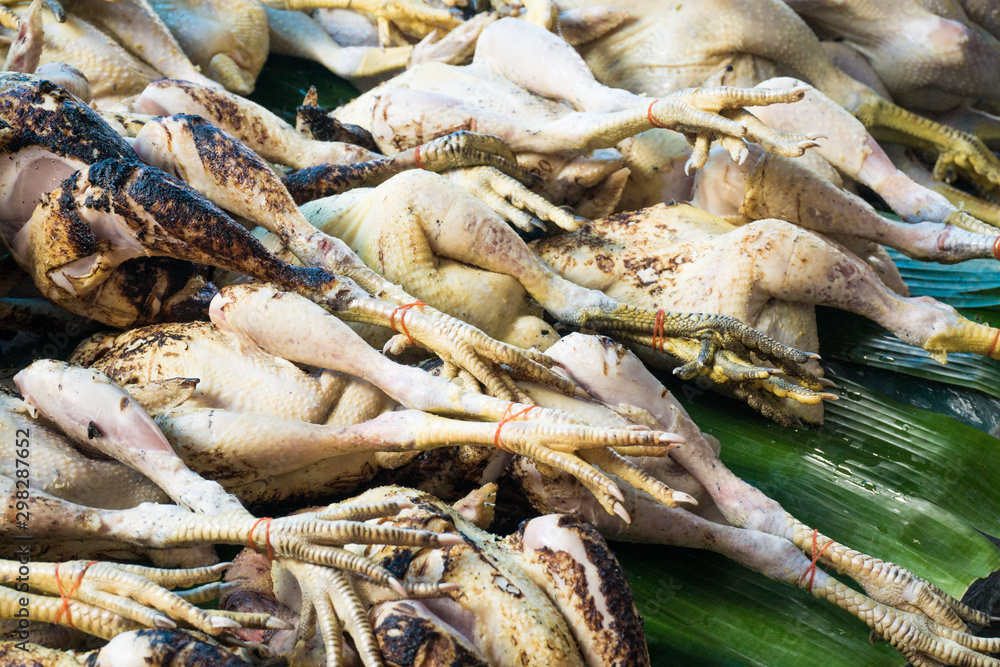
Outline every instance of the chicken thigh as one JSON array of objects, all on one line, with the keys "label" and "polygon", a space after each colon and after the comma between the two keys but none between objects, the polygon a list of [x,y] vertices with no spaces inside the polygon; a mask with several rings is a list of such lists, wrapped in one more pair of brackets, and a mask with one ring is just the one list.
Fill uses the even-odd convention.
[{"label": "chicken thigh", "polygon": [[866,0],[850,0],[836,3],[813,0],[783,0],[824,37],[839,39],[862,54],[871,64],[896,101],[903,106],[932,111],[939,111],[983,101],[1000,101],[1000,85],[988,73],[1000,67],[1000,41],[965,12],[958,0],[907,0],[893,4],[891,11],[883,4]]}]

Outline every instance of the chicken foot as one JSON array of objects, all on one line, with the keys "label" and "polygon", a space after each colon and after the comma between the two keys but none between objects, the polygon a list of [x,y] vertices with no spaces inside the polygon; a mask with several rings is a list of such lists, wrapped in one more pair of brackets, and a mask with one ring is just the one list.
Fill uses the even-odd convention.
[{"label": "chicken foot", "polygon": [[[190,593],[175,593],[168,589],[206,584],[218,580],[230,562],[207,567],[183,569],[164,569],[95,561],[67,561],[56,564],[32,561],[29,586],[34,592],[18,588],[19,561],[0,560],[0,618],[12,618],[19,607],[17,597],[28,596],[29,620],[69,626],[108,640],[120,632],[140,627],[175,628],[180,621],[209,634],[219,634],[222,630],[240,627],[287,627],[280,619],[263,618],[263,614],[213,613],[199,608],[193,603],[217,597],[222,584],[204,586]],[[62,607],[60,598],[67,588],[66,605]]]},{"label": "chicken foot", "polygon": [[[334,568],[350,570],[371,580],[371,585],[390,586],[397,595],[416,596],[441,593],[447,586],[402,584],[383,567],[342,548],[346,544],[391,544],[432,549],[462,542],[459,537],[445,533],[366,523],[370,519],[394,514],[408,507],[408,503],[339,503],[318,511],[273,519],[256,519],[244,511],[211,515],[191,513],[175,505],[144,504],[128,510],[99,510],[56,499],[43,493],[32,493],[27,503],[32,516],[45,522],[41,529],[33,529],[32,539],[38,542],[101,538],[136,546],[158,549],[214,544],[248,545],[282,562],[290,560],[307,563],[320,570]],[[268,615],[204,611],[190,604],[213,598],[220,590],[216,584],[176,595],[161,589],[213,581],[229,563],[190,570],[165,570],[129,565],[97,563],[92,569],[83,561],[72,561],[94,577],[67,596],[99,615],[96,621],[78,628],[105,638],[136,627],[176,627],[174,620],[184,621],[212,634],[234,627],[289,628],[287,624]],[[54,566],[36,562],[32,566],[31,587],[54,593],[57,582],[47,572]],[[17,562],[0,561],[0,583],[12,583],[17,573]],[[13,482],[0,477],[0,490],[13,497]],[[38,605],[45,621],[52,617],[53,603]],[[74,587],[83,576],[73,576]]]}]

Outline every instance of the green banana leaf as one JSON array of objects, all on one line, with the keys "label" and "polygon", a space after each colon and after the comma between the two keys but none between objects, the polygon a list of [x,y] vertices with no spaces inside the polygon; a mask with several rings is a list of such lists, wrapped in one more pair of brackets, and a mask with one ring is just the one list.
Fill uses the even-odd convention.
[{"label": "green banana leaf", "polygon": [[[771,424],[733,401],[666,379],[698,424],[723,442],[722,460],[737,474],[762,489],[807,524],[852,547],[905,566],[959,597],[974,580],[1000,569],[1000,551],[978,531],[1000,535],[1000,467],[991,465],[998,443],[993,437],[951,418],[898,403],[860,385],[835,376],[843,398],[829,405],[824,427],[787,429]],[[774,582],[714,553],[661,546],[617,544],[613,545],[631,580],[645,624],[653,665],[765,665],[777,667],[820,663],[824,665],[903,665],[905,661],[886,644],[870,645],[867,626],[850,615],[791,586]],[[826,355],[889,369],[885,381],[905,396],[911,381],[899,372],[1000,396],[1000,365],[973,363],[956,354],[946,371],[933,371],[920,351],[890,340],[874,326],[862,331],[848,321],[825,330],[840,343]],[[901,259],[900,266],[914,293],[934,296],[981,316],[1000,318],[1000,264],[984,261],[949,268]],[[260,78],[253,98],[293,122],[296,108],[311,85],[317,86],[321,106],[334,106],[357,92],[316,64],[290,58],[271,57]]]},{"label": "green banana leaf", "polygon": [[984,259],[967,261],[957,265],[945,265],[919,261],[911,259],[894,250],[888,249],[889,253],[911,291],[912,296],[930,296],[941,300],[957,308],[980,308],[1000,305],[1000,262]]},{"label": "green banana leaf", "polygon": [[[723,442],[722,459],[736,474],[756,485],[809,525],[854,548],[900,564],[960,597],[972,581],[1000,568],[1000,552],[979,531],[1000,533],[1000,502],[993,491],[1000,480],[1000,470],[990,464],[998,443],[994,438],[950,418],[891,401],[854,383],[836,377],[843,398],[829,405],[823,428],[781,428],[711,394],[677,391],[697,424]],[[665,547],[614,545],[635,589],[638,606],[644,617],[654,665],[696,664],[715,665],[801,665],[822,656],[823,665],[902,665],[906,662],[886,645],[871,646],[866,626],[850,615],[791,586],[775,583],[715,554]]]}]

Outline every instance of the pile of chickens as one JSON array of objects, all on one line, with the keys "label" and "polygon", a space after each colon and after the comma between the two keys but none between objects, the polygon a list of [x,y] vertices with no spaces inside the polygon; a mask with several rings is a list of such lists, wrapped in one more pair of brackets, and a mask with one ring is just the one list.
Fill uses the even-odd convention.
[{"label": "pile of chickens", "polygon": [[[848,611],[915,665],[999,665],[1000,640],[974,636],[992,620],[905,569],[832,540],[729,471],[719,459],[719,443],[703,434],[648,366],[713,386],[781,424],[821,423],[828,385],[817,360],[816,304],[858,312],[943,361],[950,351],[1000,358],[1000,333],[930,298],[912,298],[883,246],[939,263],[1000,256],[1000,163],[984,143],[998,138],[1000,16],[988,1],[905,2],[889,11],[874,3],[755,0],[503,3],[487,8],[418,0],[65,0],[36,0],[0,10],[9,45],[0,85],[0,343],[9,354],[32,330],[89,333],[66,360],[36,359],[0,388],[0,486],[8,498],[0,527],[0,665],[256,664],[347,665],[641,665],[649,662],[642,625],[624,574],[603,538],[709,549]],[[332,111],[307,94],[293,126],[245,97],[271,52],[313,59],[368,91]],[[506,488],[528,520],[507,536],[495,535],[497,498]],[[916,64],[896,57],[902,38],[925,45]],[[884,217],[869,202],[878,198],[899,218]],[[928,169],[910,150],[937,160]]]}]

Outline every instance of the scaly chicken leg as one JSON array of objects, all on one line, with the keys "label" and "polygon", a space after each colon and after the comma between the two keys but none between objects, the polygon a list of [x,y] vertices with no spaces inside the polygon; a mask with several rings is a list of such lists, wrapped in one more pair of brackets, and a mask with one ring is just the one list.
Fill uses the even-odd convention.
[{"label": "scaly chicken leg", "polygon": [[[209,634],[219,634],[222,630],[243,627],[283,628],[288,625],[278,619],[262,618],[262,614],[205,612],[187,598],[212,599],[218,595],[220,584],[202,588],[190,596],[173,593],[170,589],[208,583],[217,580],[230,562],[208,567],[170,570],[106,562],[74,560],[54,563],[31,562],[30,587],[34,592],[29,592],[24,583],[18,584],[20,562],[0,559],[0,618],[15,618],[18,610],[27,610],[31,621],[64,625],[108,640],[120,633],[140,627],[175,628],[175,618]],[[0,495],[14,496],[5,488],[13,482],[0,476]],[[28,599],[27,605],[17,598]],[[71,591],[63,598],[63,592]]]},{"label": "scaly chicken leg", "polygon": [[[697,509],[711,505],[716,512],[709,521],[686,510],[654,505],[639,495],[630,495],[627,502],[636,517],[630,526],[592,511],[572,489],[572,484],[561,485],[559,479],[542,477],[523,466],[520,475],[538,508],[581,514],[594,522],[605,535],[642,542],[667,543],[717,551],[773,579],[791,584],[854,614],[916,664],[971,664],[996,666],[999,662],[982,654],[1000,650],[1000,640],[972,637],[965,622],[988,626],[990,617],[965,605],[905,569],[850,549],[801,523],[764,494],[728,470],[677,401],[660,384],[632,354],[586,337],[571,335],[552,349],[554,357],[595,399],[612,408],[603,422],[589,409],[591,423],[620,423],[622,413],[646,415],[646,420],[685,435],[687,445],[669,456],[703,488],[696,495],[709,497]],[[859,582],[868,595],[857,592],[816,567],[818,561]],[[658,465],[650,472],[660,478],[665,473],[679,475]]]}]

